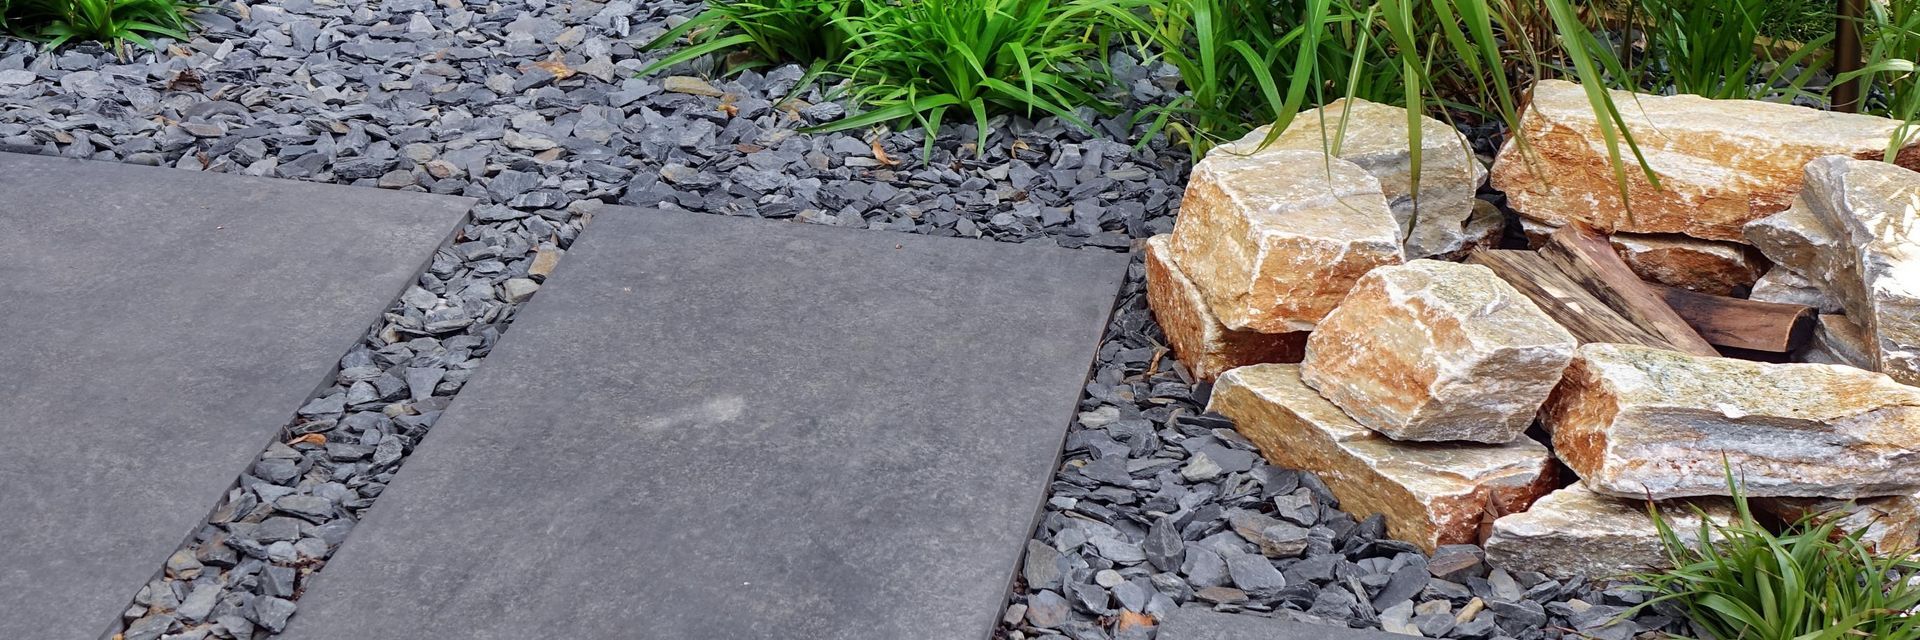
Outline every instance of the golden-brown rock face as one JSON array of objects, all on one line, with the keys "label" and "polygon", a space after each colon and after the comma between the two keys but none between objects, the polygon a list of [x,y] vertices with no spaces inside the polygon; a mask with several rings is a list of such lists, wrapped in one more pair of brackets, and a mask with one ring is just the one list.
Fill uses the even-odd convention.
[{"label": "golden-brown rock face", "polygon": [[1270,149],[1247,156],[1216,150],[1194,165],[1171,242],[1174,259],[1199,289],[1222,324],[1230,329],[1274,333],[1311,330],[1346,294],[1356,280],[1376,266],[1402,262],[1397,227],[1376,178],[1357,165],[1316,151]]},{"label": "golden-brown rock face", "polygon": [[1751,288],[1764,271],[1764,261],[1750,248],[1738,243],[1709,241],[1678,235],[1614,234],[1610,244],[1640,279],[1708,294],[1725,296],[1732,295],[1736,290]]},{"label": "golden-brown rock face", "polygon": [[[1758,101],[1712,100],[1690,95],[1660,96],[1612,92],[1613,99],[1642,153],[1664,188],[1653,187],[1625,147],[1631,215],[1623,204],[1592,110],[1580,85],[1549,79],[1536,84],[1516,134],[1528,142],[1528,158],[1511,139],[1503,148],[1491,173],[1492,186],[1507,193],[1510,205],[1521,214],[1553,222],[1579,219],[1609,232],[1680,233],[1703,239],[1739,241],[1743,224],[1786,208],[1802,187],[1802,167],[1814,158],[1835,154],[1866,158],[1880,156],[1901,123],[1889,119]],[[1902,164],[1920,163],[1920,155],[1908,150],[1901,153]]]},{"label": "golden-brown rock face", "polygon": [[1911,553],[1920,549],[1920,496],[1903,495],[1855,500],[1812,499],[1802,498],[1770,498],[1752,500],[1755,510],[1768,513],[1785,522],[1793,522],[1808,517],[1819,523],[1833,522],[1836,534],[1855,536],[1872,550],[1884,554]]},{"label": "golden-brown rock face", "polygon": [[1799,360],[1803,362],[1843,365],[1871,371],[1876,367],[1872,343],[1863,329],[1843,315],[1835,314],[1820,314],[1812,336],[1799,355]]},{"label": "golden-brown rock face", "polygon": [[1191,374],[1200,380],[1212,380],[1227,370],[1244,365],[1273,362],[1298,362],[1303,354],[1307,334],[1303,332],[1272,334],[1227,329],[1209,310],[1201,293],[1171,259],[1168,235],[1155,235],[1148,240],[1145,255],[1146,278],[1149,304],[1179,361],[1186,364]]},{"label": "golden-brown rock face", "polygon": [[1789,208],[1748,223],[1743,230],[1744,238],[1780,268],[1785,269],[1823,287],[1833,278],[1850,278],[1836,259],[1845,252],[1838,236],[1815,214],[1803,198],[1797,198]]},{"label": "golden-brown rock face", "polygon": [[[1419,117],[1421,170],[1417,190],[1414,185],[1412,144],[1408,132],[1408,113],[1404,108],[1357,99],[1339,99],[1319,109],[1303,111],[1268,148],[1316,151],[1337,150],[1337,155],[1364,168],[1378,179],[1405,240],[1405,254],[1409,259],[1440,256],[1458,253],[1486,234],[1484,220],[1474,220],[1475,193],[1488,174],[1464,136],[1448,124],[1424,115]],[[1223,148],[1236,153],[1251,153],[1264,141],[1271,128],[1265,125]]]},{"label": "golden-brown rock face", "polygon": [[1305,381],[1361,424],[1399,440],[1499,443],[1518,439],[1560,377],[1577,343],[1572,335],[1511,286],[1483,266],[1418,259],[1404,265],[1381,267],[1368,274],[1309,338],[1303,368]]},{"label": "golden-brown rock face", "polygon": [[[1495,521],[1485,547],[1489,565],[1513,572],[1534,571],[1558,578],[1577,576],[1604,579],[1669,565],[1655,524],[1644,500],[1598,495],[1577,484],[1552,493],[1534,503],[1527,512],[1503,516]],[[1702,510],[1714,521],[1724,525],[1732,519],[1733,507],[1726,498],[1701,498],[1661,505],[1661,514],[1674,526],[1675,532],[1691,542],[1697,541],[1700,521],[1694,507]]]},{"label": "golden-brown rock face", "polygon": [[1806,166],[1807,188],[1803,196],[1808,208],[1839,239],[1838,252],[1827,260],[1835,274],[1831,279],[1820,279],[1869,335],[1877,369],[1908,385],[1920,385],[1920,174],[1887,163],[1832,156],[1816,160]]},{"label": "golden-brown rock face", "polygon": [[1765,273],[1754,284],[1748,298],[1758,301],[1794,304],[1811,307],[1822,313],[1838,313],[1841,309],[1839,302],[1814,283],[1784,267],[1776,266]]},{"label": "golden-brown rock face", "polygon": [[1257,445],[1271,464],[1316,472],[1339,499],[1341,508],[1358,517],[1384,513],[1390,535],[1432,551],[1437,545],[1475,542],[1483,513],[1499,514],[1520,511],[1555,486],[1556,468],[1544,446],[1524,437],[1503,445],[1396,442],[1361,426],[1302,382],[1298,365],[1268,364],[1237,368],[1223,375],[1216,385],[1208,408],[1234,419],[1237,430]]},{"label": "golden-brown rock face", "polygon": [[1723,459],[1742,480],[1745,492],[1756,497],[1778,496],[1851,498],[1912,493],[1920,487],[1920,390],[1902,385],[1883,375],[1843,366],[1820,364],[1770,364],[1687,354],[1638,346],[1596,343],[1580,346],[1558,387],[1540,411],[1541,422],[1552,434],[1555,452],[1593,491],[1624,497],[1668,498],[1728,494]]}]

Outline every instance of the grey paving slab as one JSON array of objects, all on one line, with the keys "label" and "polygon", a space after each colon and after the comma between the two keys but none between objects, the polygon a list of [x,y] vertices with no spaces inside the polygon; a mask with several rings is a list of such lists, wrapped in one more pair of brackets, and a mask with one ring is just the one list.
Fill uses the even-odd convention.
[{"label": "grey paving slab", "polygon": [[472,204],[465,199],[0,153],[0,638],[96,639],[215,504],[221,494],[328,376],[334,364],[414,277]]},{"label": "grey paving slab", "polygon": [[1030,531],[1127,262],[1118,254],[831,228],[782,222],[613,207],[602,212],[325,571],[315,576],[284,638],[432,639],[613,638],[646,639],[985,639],[999,614],[1023,542]]},{"label": "grey paving slab", "polygon": [[1156,640],[1393,640],[1411,637],[1404,635],[1264,617],[1241,613],[1224,613],[1196,607],[1187,607],[1175,611],[1160,628],[1156,636]]}]

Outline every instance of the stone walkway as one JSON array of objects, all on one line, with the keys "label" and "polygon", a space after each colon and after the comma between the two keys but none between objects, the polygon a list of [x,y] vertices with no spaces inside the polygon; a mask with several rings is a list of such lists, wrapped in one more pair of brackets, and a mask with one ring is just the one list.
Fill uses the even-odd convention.
[{"label": "stone walkway", "polygon": [[613,207],[604,210],[477,377],[330,566],[312,582],[285,638],[379,638],[407,628],[407,638],[984,638],[992,631],[1127,262],[1122,255],[841,230],[777,222]]},{"label": "stone walkway", "polygon": [[0,370],[0,558],[0,637],[93,638],[103,631],[275,434],[275,428],[327,378],[332,362],[410,281],[472,204],[463,199],[0,153]]},{"label": "stone walkway", "polygon": [[[450,347],[486,356],[492,343],[453,346],[482,325],[447,323],[448,307],[413,300],[447,271],[427,249],[452,233],[471,200],[0,153],[6,201],[4,269],[19,276],[0,321],[0,353],[21,366],[5,371],[11,447],[0,451],[11,524],[6,593],[0,629],[29,636],[90,637],[138,590],[123,638],[142,640],[195,629],[228,638],[286,631],[293,637],[376,637],[395,628],[450,637],[613,636],[644,626],[665,637],[979,638],[993,629],[1128,262],[1121,254],[851,231],[796,224],[614,207],[599,210],[598,241],[580,247],[491,372],[454,406],[434,454],[406,457],[443,407]],[[396,308],[366,331],[387,347],[354,347],[319,393],[308,395],[336,351],[402,288]],[[73,179],[126,186],[130,191],[75,192],[61,187]],[[390,493],[382,490],[405,460],[420,460]],[[554,261],[501,274],[546,277]],[[361,527],[360,516],[386,492],[382,514]],[[674,576],[671,589],[634,576]],[[471,225],[446,242],[461,252]],[[74,426],[48,439],[43,424]]]}]

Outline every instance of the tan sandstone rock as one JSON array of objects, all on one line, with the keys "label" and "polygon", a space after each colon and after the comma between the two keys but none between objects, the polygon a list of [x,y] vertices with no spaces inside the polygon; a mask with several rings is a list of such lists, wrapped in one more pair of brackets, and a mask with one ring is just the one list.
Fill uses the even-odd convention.
[{"label": "tan sandstone rock", "polygon": [[1272,334],[1227,329],[1211,312],[1199,290],[1170,258],[1169,236],[1162,234],[1149,238],[1145,255],[1146,278],[1149,304],[1178,359],[1187,365],[1191,374],[1201,380],[1212,380],[1229,369],[1250,364],[1274,362],[1298,362],[1303,355],[1307,332]]},{"label": "tan sandstone rock", "polygon": [[1562,381],[1540,411],[1541,422],[1552,434],[1555,452],[1592,490],[1616,496],[1664,498],[1728,494],[1723,459],[1742,479],[1745,492],[1754,497],[1788,496],[1849,498],[1911,493],[1920,487],[1920,390],[1902,385],[1883,375],[1849,367],[1820,364],[1770,364],[1724,358],[1695,356],[1640,346],[1597,343],[1580,346]]},{"label": "tan sandstone rock", "polygon": [[1308,339],[1303,379],[1360,423],[1398,440],[1500,443],[1516,439],[1529,426],[1538,407],[1559,380],[1577,342],[1572,335],[1506,282],[1484,266],[1418,259],[1408,264],[1377,268],[1360,281],[1347,298]]},{"label": "tan sandstone rock", "polygon": [[[1636,571],[1663,568],[1670,564],[1645,500],[1613,497],[1594,493],[1578,484],[1554,492],[1536,501],[1528,511],[1504,516],[1493,522],[1492,533],[1484,544],[1489,565],[1513,572],[1534,571],[1558,578],[1578,576],[1601,579],[1617,577]],[[1724,498],[1701,498],[1661,504],[1660,512],[1685,540],[1697,542],[1700,521],[1696,507],[1720,525],[1733,519],[1732,503]]]},{"label": "tan sandstone rock", "polygon": [[1807,517],[1818,523],[1833,522],[1835,533],[1841,535],[1855,535],[1872,550],[1885,554],[1910,553],[1920,549],[1920,496],[1902,495],[1854,500],[1791,498],[1754,499],[1751,503],[1756,511],[1767,513],[1784,522],[1795,522]]},{"label": "tan sandstone rock", "polygon": [[1621,234],[1611,236],[1611,245],[1624,261],[1641,279],[1670,286],[1714,295],[1727,296],[1754,285],[1764,269],[1764,261],[1749,248],[1741,244],[1703,240],[1681,235]]},{"label": "tan sandstone rock", "polygon": [[1562,225],[1553,224],[1533,219],[1522,215],[1519,219],[1522,234],[1526,240],[1528,249],[1538,250],[1549,242],[1552,236]]},{"label": "tan sandstone rock", "polygon": [[[1627,164],[1629,214],[1621,198],[1595,116],[1582,87],[1564,80],[1538,81],[1516,133],[1527,141],[1526,154],[1512,139],[1503,147],[1492,171],[1492,185],[1508,194],[1510,207],[1525,215],[1549,221],[1582,220],[1609,232],[1679,233],[1710,240],[1739,241],[1743,224],[1785,209],[1802,186],[1802,166],[1815,158],[1833,154],[1878,158],[1901,123],[1881,117],[1825,111],[1771,102],[1709,99],[1690,95],[1664,96],[1611,92],[1614,103],[1663,188],[1653,187],[1623,144],[1621,150]],[[1901,155],[1902,164],[1920,164],[1920,155],[1910,148]]]},{"label": "tan sandstone rock", "polygon": [[1920,385],[1920,173],[1882,162],[1830,156],[1813,161],[1805,167],[1807,186],[1804,197],[1810,211],[1839,238],[1838,254],[1825,261],[1833,271],[1831,279],[1814,278],[1838,298],[1850,316],[1864,328],[1872,341],[1876,369],[1905,384]]},{"label": "tan sandstone rock", "polygon": [[1431,256],[1433,259],[1456,261],[1463,259],[1466,255],[1476,250],[1500,248],[1506,228],[1506,215],[1496,206],[1484,200],[1475,199],[1473,211],[1465,226],[1465,242],[1456,250]]},{"label": "tan sandstone rock", "polygon": [[1270,149],[1245,156],[1215,149],[1193,167],[1172,239],[1173,258],[1200,289],[1217,318],[1229,329],[1276,333],[1311,330],[1346,294],[1356,280],[1374,267],[1402,262],[1397,229],[1377,179],[1356,164],[1315,151]]},{"label": "tan sandstone rock", "polygon": [[1871,340],[1863,329],[1843,315],[1835,314],[1821,314],[1817,319],[1813,334],[1799,355],[1799,359],[1804,362],[1843,365],[1871,371],[1876,367]]},{"label": "tan sandstone rock", "polygon": [[1431,551],[1438,545],[1476,542],[1482,515],[1492,510],[1495,515],[1519,511],[1556,486],[1557,467],[1543,445],[1524,437],[1503,445],[1397,442],[1361,426],[1301,381],[1299,365],[1269,364],[1235,368],[1217,381],[1208,409],[1233,418],[1237,430],[1258,446],[1271,464],[1316,472],[1338,498],[1342,508],[1358,517],[1384,513],[1390,535]]},{"label": "tan sandstone rock", "polygon": [[1837,234],[1813,211],[1804,198],[1799,198],[1787,209],[1748,223],[1743,230],[1745,239],[1760,251],[1779,268],[1787,270],[1824,289],[1830,288],[1834,278],[1852,278],[1837,259],[1846,252]]},{"label": "tan sandstone rock", "polygon": [[[1404,108],[1357,99],[1340,99],[1318,109],[1303,111],[1267,149],[1336,150],[1339,157],[1354,162],[1378,178],[1405,240],[1405,256],[1410,259],[1456,254],[1484,235],[1484,226],[1475,229],[1473,212],[1476,192],[1488,171],[1472,153],[1469,141],[1454,128],[1432,117],[1420,116],[1421,142],[1419,188],[1415,191],[1407,112]],[[1266,125],[1223,147],[1230,153],[1252,153],[1265,139],[1272,127]]]},{"label": "tan sandstone rock", "polygon": [[1800,305],[1811,307],[1822,313],[1838,313],[1841,309],[1840,302],[1814,283],[1784,267],[1775,267],[1763,275],[1754,283],[1749,298],[1758,301]]}]

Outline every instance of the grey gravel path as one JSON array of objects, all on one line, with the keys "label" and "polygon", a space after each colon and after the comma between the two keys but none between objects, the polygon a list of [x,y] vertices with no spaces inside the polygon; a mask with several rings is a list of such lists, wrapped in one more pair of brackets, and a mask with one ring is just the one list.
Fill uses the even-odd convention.
[{"label": "grey gravel path", "polygon": [[[343,361],[342,377],[289,425],[289,439],[316,433],[329,441],[271,448],[203,530],[185,568],[151,582],[123,617],[140,640],[187,628],[165,619],[189,598],[211,637],[265,637],[285,625],[305,581],[332,551],[328,540],[364,512],[543,277],[599,203],[629,204],[845,226],[1116,251],[1171,227],[1186,163],[1183,149],[1086,135],[1053,121],[998,120],[984,152],[974,151],[971,125],[944,126],[930,162],[919,161],[920,131],[811,136],[795,130],[845,114],[807,88],[796,104],[774,105],[802,75],[791,65],[675,92],[659,78],[631,78],[648,58],[632,48],[694,9],[688,1],[520,2],[282,0],[229,7],[204,37],[177,46],[184,56],[120,61],[83,47],[45,56],[23,42],[0,42],[0,146],[50,154],[471,196],[483,200],[466,232],[437,255],[431,271]],[[1150,628],[1123,625],[1122,611],[1163,612],[1181,603],[1213,604],[1227,610],[1299,609],[1337,624],[1374,627],[1406,618],[1448,638],[1563,637],[1570,628],[1601,638],[1627,638],[1634,625],[1604,625],[1632,596],[1527,576],[1485,575],[1470,549],[1451,550],[1446,581],[1414,569],[1429,560],[1397,542],[1378,540],[1381,524],[1340,516],[1312,477],[1263,466],[1220,420],[1198,416],[1204,393],[1180,374],[1146,308],[1136,263],[1069,440],[1069,449],[999,634],[1008,638],[1150,638]],[[1283,520],[1309,532],[1301,557],[1250,561],[1229,520],[1237,509]],[[1160,101],[1178,84],[1168,69],[1116,54],[1114,64],[1126,99]],[[1476,597],[1494,603],[1478,621],[1442,629],[1433,609],[1396,608],[1403,599],[1458,611]],[[316,523],[297,514],[320,505],[312,496],[338,504],[341,517]],[[290,560],[268,554],[273,542],[292,542],[320,555]],[[1127,120],[1097,118],[1102,130],[1124,134]],[[872,152],[876,141],[896,165]]]}]

